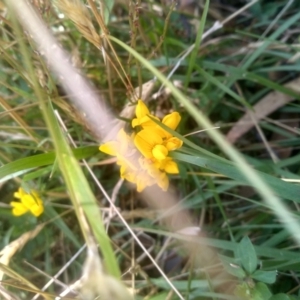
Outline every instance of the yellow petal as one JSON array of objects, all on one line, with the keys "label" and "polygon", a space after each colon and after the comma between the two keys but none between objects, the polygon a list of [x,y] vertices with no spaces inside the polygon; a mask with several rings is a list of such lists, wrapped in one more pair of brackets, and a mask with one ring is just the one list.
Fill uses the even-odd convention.
[{"label": "yellow petal", "polygon": [[118,133],[117,136],[118,143],[119,142],[127,144],[130,142],[130,136],[125,132],[124,128],[121,128]]},{"label": "yellow petal", "polygon": [[37,192],[34,191],[30,193],[32,194],[27,194],[22,197],[21,201],[24,206],[35,216],[37,217],[43,213],[44,211],[43,203],[41,199],[39,197],[37,193]]},{"label": "yellow petal", "polygon": [[14,193],[14,197],[18,199],[21,199],[26,193],[23,188],[20,187],[17,192]]},{"label": "yellow petal", "polygon": [[132,120],[132,127],[134,128],[140,125],[139,119],[136,118]]},{"label": "yellow petal", "polygon": [[157,183],[158,185],[163,191],[167,191],[169,186],[169,181],[168,177],[165,172],[161,172],[161,173],[158,179]]},{"label": "yellow petal", "polygon": [[99,148],[100,151],[105,153],[109,155],[116,156],[118,152],[118,143],[114,141],[109,141],[111,142],[108,142],[104,144],[102,144]]},{"label": "yellow petal", "polygon": [[149,110],[142,100],[138,100],[138,103],[135,110],[136,116],[137,117],[132,120],[132,127],[134,128],[138,126],[140,126],[143,128],[152,127],[156,127],[156,125],[151,119],[149,116],[159,121],[160,120],[156,117],[150,114]]},{"label": "yellow petal", "polygon": [[155,182],[146,172],[140,172],[137,177],[136,180],[137,190],[138,192],[142,192],[146,187],[151,186],[156,183]]},{"label": "yellow petal", "polygon": [[136,107],[135,114],[136,112],[136,117],[139,119],[145,116],[150,114],[149,110],[145,104],[142,100],[138,100],[138,103]]},{"label": "yellow petal", "polygon": [[128,166],[124,164],[122,164],[120,170],[120,177],[130,182],[135,183],[136,172]]},{"label": "yellow petal", "polygon": [[177,127],[181,119],[181,117],[179,113],[178,112],[174,112],[172,113],[167,115],[163,118],[162,123],[167,126],[173,130],[175,130]]},{"label": "yellow petal", "polygon": [[140,126],[144,129],[152,127],[153,128],[157,127],[156,123],[148,116],[150,116],[155,119],[159,121],[160,120],[156,117],[152,115],[147,116],[147,115],[140,118],[141,119],[136,118],[132,120],[132,127],[135,128],[136,126]]},{"label": "yellow petal", "polygon": [[158,160],[162,160],[166,158],[168,154],[168,150],[165,146],[161,145],[157,145],[153,148],[152,153],[154,158]]},{"label": "yellow petal", "polygon": [[166,157],[165,159],[160,161],[156,161],[155,164],[156,168],[167,173],[172,174],[178,174],[179,172],[178,166],[176,162],[170,157]]},{"label": "yellow petal", "polygon": [[32,195],[28,194],[27,194],[23,196],[21,200],[22,204],[28,208],[29,209],[36,204],[36,200],[34,199]]},{"label": "yellow petal", "polygon": [[164,144],[169,151],[172,151],[178,149],[182,146],[183,143],[182,140],[179,139],[175,137],[172,137],[170,138],[164,142]]},{"label": "yellow petal", "polygon": [[176,162],[171,159],[167,161],[164,167],[164,171],[167,173],[172,174],[178,174],[179,172],[178,166]]},{"label": "yellow petal", "polygon": [[147,186],[147,185],[144,181],[140,180],[138,180],[136,184],[137,184],[137,192],[142,192]]},{"label": "yellow petal", "polygon": [[31,206],[30,211],[33,215],[37,217],[41,215],[44,211],[43,203],[40,201],[38,201],[38,202]]},{"label": "yellow petal", "polygon": [[28,212],[28,208],[25,206],[20,202],[12,201],[13,202],[10,202],[11,207],[12,205],[12,214],[15,216],[20,216]]},{"label": "yellow petal", "polygon": [[110,141],[101,145],[99,148],[99,150],[109,155],[116,156],[123,156],[121,155],[127,154],[126,153],[128,149],[128,145],[129,145],[131,141],[131,137],[127,135],[123,128],[121,128],[118,133],[117,136],[116,141]]},{"label": "yellow petal", "polygon": [[161,136],[159,135],[157,131],[144,129],[145,130],[142,130],[136,135],[134,139],[134,143],[135,145],[142,154],[143,156],[147,158],[151,158],[153,157],[152,150],[156,145],[160,145],[163,141]]}]

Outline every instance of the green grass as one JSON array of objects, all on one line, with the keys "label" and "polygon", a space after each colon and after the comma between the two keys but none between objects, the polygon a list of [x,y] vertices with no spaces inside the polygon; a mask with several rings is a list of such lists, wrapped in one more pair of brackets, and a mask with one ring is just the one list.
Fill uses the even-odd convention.
[{"label": "green grass", "polygon": [[[122,299],[242,299],[266,300],[299,299],[300,262],[298,248],[300,244],[299,205],[299,89],[288,84],[297,81],[299,68],[297,27],[300,17],[298,10],[299,0],[293,3],[253,1],[246,8],[243,1],[230,1],[224,6],[218,1],[207,1],[195,9],[179,6],[172,12],[175,3],[163,6],[160,1],[142,1],[128,5],[127,1],[37,1],[33,4],[42,21],[28,15],[23,1],[10,0],[0,7],[5,12],[1,21],[0,99],[1,135],[0,168],[0,278],[4,287],[0,291],[0,299],[32,299],[38,292],[46,299]],[[152,112],[161,118],[176,109],[182,118],[177,132],[161,126],[184,142],[183,147],[171,154],[179,164],[180,174],[169,177],[171,184],[168,193],[149,187],[142,193],[137,193],[134,186],[120,180],[119,168],[111,158],[98,151],[98,146],[112,137],[120,124],[128,131],[135,111],[130,108],[141,96]],[[39,191],[46,210],[38,219],[28,214],[18,217],[12,215],[9,203],[19,186]],[[253,111],[255,126],[231,144],[225,136],[246,111]],[[265,100],[269,94],[276,98],[283,94],[287,100],[274,112],[267,112],[274,102],[265,103],[265,118],[255,120],[255,105]],[[152,90],[146,94],[146,83],[154,79]],[[60,45],[65,49],[66,55],[56,51]],[[46,45],[52,34],[56,41]],[[39,41],[43,23],[47,26]],[[76,75],[75,67],[81,71],[82,77]],[[106,8],[101,13],[99,5]]]}]

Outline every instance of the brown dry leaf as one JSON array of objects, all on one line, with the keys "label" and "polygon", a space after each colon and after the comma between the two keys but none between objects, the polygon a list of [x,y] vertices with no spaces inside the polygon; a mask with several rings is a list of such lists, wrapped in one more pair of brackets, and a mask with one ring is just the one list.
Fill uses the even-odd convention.
[{"label": "brown dry leaf", "polygon": [[[294,97],[284,94],[278,91],[272,91],[263,98],[255,105],[253,107],[253,111],[247,111],[237,122],[226,135],[228,141],[234,144],[239,138],[250,130],[254,126],[253,117],[258,123],[262,119],[286,104],[294,100]],[[300,92],[300,77],[284,85],[285,87],[290,89],[296,92]]]},{"label": "brown dry leaf", "polygon": [[[43,229],[44,225],[45,224],[40,224],[42,225],[37,226],[34,230],[27,232],[22,235],[17,239],[13,241],[2,249],[0,252],[0,263],[5,265],[8,266],[10,259],[14,256],[17,251],[21,250],[28,241],[28,240],[32,239],[36,236],[37,236],[39,232]],[[4,273],[5,272],[0,271],[0,280],[2,280]]]}]

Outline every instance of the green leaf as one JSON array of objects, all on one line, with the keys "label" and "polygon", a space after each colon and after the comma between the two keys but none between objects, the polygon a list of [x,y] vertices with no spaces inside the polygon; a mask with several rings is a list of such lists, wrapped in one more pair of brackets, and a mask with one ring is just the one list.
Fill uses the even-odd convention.
[{"label": "green leaf", "polygon": [[255,60],[259,58],[263,52],[267,49],[267,47],[277,39],[282,33],[286,32],[286,30],[300,19],[300,14],[299,12],[296,14],[294,14],[288,19],[284,22],[271,34],[269,38],[264,41],[263,44],[254,51],[251,54],[247,59],[242,67],[243,69],[247,69],[248,68],[253,64]]},{"label": "green leaf", "polygon": [[293,298],[283,293],[279,293],[279,294],[274,295],[270,298],[267,300],[292,300]]},{"label": "green leaf", "polygon": [[199,49],[202,38],[203,33],[209,8],[210,1],[208,0],[206,0],[200,22],[196,38],[195,45],[195,46],[190,56],[189,62],[188,69],[186,76],[184,86],[185,84],[185,89],[190,81],[190,80],[193,69],[195,66],[196,58],[199,52]]},{"label": "green leaf", "polygon": [[244,80],[246,79],[251,81],[260,83],[262,85],[267,87],[278,91],[296,98],[297,99],[299,99],[299,93],[287,87],[257,74],[232,66],[224,64],[217,63],[209,61],[202,61],[203,67],[208,69],[220,71],[226,73],[230,78],[234,78],[236,80],[242,79]]},{"label": "green leaf", "polygon": [[114,4],[114,0],[102,0],[101,3],[104,16],[104,20],[106,25],[108,24],[111,10],[112,10]]},{"label": "green leaf", "polygon": [[256,284],[255,287],[253,291],[253,300],[268,300],[272,295],[272,294],[266,285],[267,284],[261,283],[260,282]]},{"label": "green leaf", "polygon": [[242,269],[238,263],[237,259],[229,257],[222,255],[219,254],[218,256],[222,263],[226,271],[230,274],[241,279],[245,278],[247,275],[243,269]]},{"label": "green leaf", "polygon": [[64,178],[77,218],[88,247],[93,247],[93,243],[89,237],[90,232],[86,225],[86,220],[82,216],[82,211],[84,212],[89,223],[96,240],[98,243],[105,262],[106,271],[111,275],[117,278],[120,278],[120,272],[118,264],[115,257],[109,236],[108,236],[103,223],[101,214],[98,208],[98,204],[95,197],[83,172],[68,143],[67,142],[54,114],[50,101],[46,106],[44,102],[41,104],[49,130],[51,134],[53,142],[55,146],[56,156],[60,170]]},{"label": "green leaf", "polygon": [[[230,178],[246,184],[251,185],[248,180],[238,168],[238,166],[230,162],[220,158],[220,160],[218,159],[207,157],[203,155],[199,156],[189,155],[177,152],[172,153],[172,157],[180,161],[186,162],[208,169],[217,173],[225,175]],[[293,201],[300,202],[300,186],[295,185],[281,180],[277,178],[262,172],[256,170],[256,172],[272,189],[276,194],[284,199],[288,199]]]},{"label": "green leaf", "polygon": [[[1,183],[18,176],[29,171],[34,168],[49,165],[54,163],[55,159],[55,155],[54,151],[49,153],[41,154],[31,156],[17,160],[0,167],[0,183]],[[89,147],[84,147],[73,149],[73,153],[76,159],[80,160],[94,155],[98,152],[98,146],[87,146]]]},{"label": "green leaf", "polygon": [[231,96],[233,98],[240,102],[240,103],[246,107],[250,108],[251,107],[247,101],[236,93],[226,85],[220,81],[215,77],[211,75],[203,69],[197,65],[195,66],[197,70],[205,79],[213,84],[219,89]]},{"label": "green leaf", "polygon": [[268,300],[272,295],[267,286],[263,283],[259,283],[254,286],[254,288],[251,288],[245,281],[243,284],[237,285],[237,286],[234,292],[241,300]]},{"label": "green leaf", "polygon": [[73,242],[73,244],[77,246],[78,250],[81,246],[81,244],[74,233],[70,229],[66,224],[62,218],[58,217],[58,215],[54,208],[52,206],[48,205],[45,208],[45,214],[50,218],[48,219],[52,219],[55,226],[57,226],[64,235],[66,237]]},{"label": "green leaf", "polygon": [[258,262],[256,253],[254,247],[251,242],[249,238],[245,236],[238,245],[236,253],[236,258],[240,259],[243,267],[249,275],[250,274],[251,274],[256,270]]},{"label": "green leaf", "polygon": [[251,292],[249,287],[244,281],[243,283],[236,286],[234,291],[234,295],[238,296],[240,300],[252,300]]},{"label": "green leaf", "polygon": [[269,271],[257,270],[250,276],[254,279],[258,281],[265,282],[263,283],[271,284],[275,282],[276,280],[277,272],[275,271]]},{"label": "green leaf", "polygon": [[246,273],[245,272],[239,265],[233,264],[226,262],[222,261],[222,263],[226,271],[230,274],[238,278],[242,279],[246,277]]},{"label": "green leaf", "polygon": [[152,300],[163,300],[167,299],[167,298],[169,294],[169,292],[164,292],[162,293],[156,294],[156,295],[149,298],[147,299]]}]

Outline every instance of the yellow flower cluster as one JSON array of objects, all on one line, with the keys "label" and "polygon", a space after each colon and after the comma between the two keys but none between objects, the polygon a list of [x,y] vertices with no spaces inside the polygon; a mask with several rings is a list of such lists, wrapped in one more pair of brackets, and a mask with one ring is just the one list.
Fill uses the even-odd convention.
[{"label": "yellow flower cluster", "polygon": [[174,112],[165,116],[161,121],[156,117],[150,114],[149,110],[142,100],[138,100],[135,113],[137,117],[132,120],[132,127],[140,130],[130,136],[125,133],[124,129],[120,130],[115,141],[110,141],[104,144],[99,147],[100,151],[113,156],[117,157],[117,163],[120,167],[120,174],[121,178],[125,179],[137,185],[137,191],[140,192],[145,188],[156,184],[166,191],[169,185],[169,180],[167,174],[179,174],[177,163],[168,155],[170,151],[174,151],[182,146],[182,141],[165,130],[154,121],[160,122],[173,130],[176,129],[181,119],[181,117],[178,112]]},{"label": "yellow flower cluster", "polygon": [[21,201],[13,201],[9,203],[12,207],[12,214],[15,216],[20,216],[28,212],[30,212],[35,216],[37,217],[41,215],[44,211],[43,203],[38,194],[36,191],[30,191],[30,193],[27,193],[24,189],[20,187],[17,192],[14,193],[14,197],[20,200]]}]

